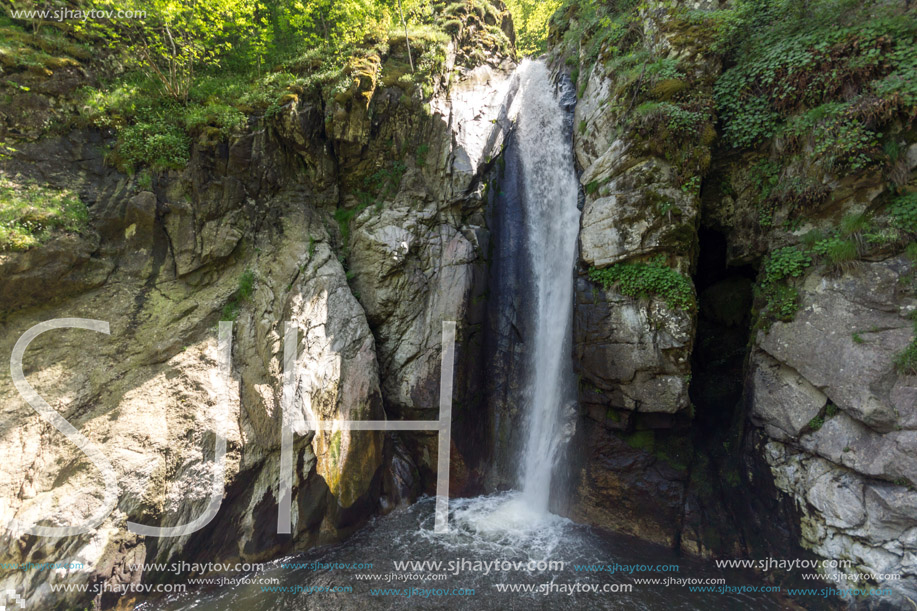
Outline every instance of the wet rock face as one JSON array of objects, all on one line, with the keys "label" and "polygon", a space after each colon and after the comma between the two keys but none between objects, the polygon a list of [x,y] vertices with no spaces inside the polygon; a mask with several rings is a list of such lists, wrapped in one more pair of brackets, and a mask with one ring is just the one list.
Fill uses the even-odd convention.
[{"label": "wet rock face", "polygon": [[574,520],[629,534],[669,547],[677,547],[684,508],[687,474],[685,470],[677,468],[649,452],[643,447],[635,447],[605,429],[600,422],[586,419],[584,437],[588,453],[573,485],[576,497],[569,510],[569,515]]},{"label": "wet rock face", "polygon": [[917,311],[917,299],[905,280],[914,274],[914,264],[903,257],[862,264],[838,277],[811,273],[802,285],[800,311],[791,323],[775,323],[768,332],[759,332],[751,366],[752,383],[749,389],[752,419],[770,436],[764,455],[775,476],[777,487],[794,498],[802,511],[802,536],[804,544],[825,558],[850,560],[865,572],[901,574],[906,581],[899,585],[907,593],[917,575],[910,560],[915,551],[911,534],[917,526],[917,515],[912,511],[917,462],[917,376],[896,372],[893,358],[907,346],[913,337],[912,311]]}]

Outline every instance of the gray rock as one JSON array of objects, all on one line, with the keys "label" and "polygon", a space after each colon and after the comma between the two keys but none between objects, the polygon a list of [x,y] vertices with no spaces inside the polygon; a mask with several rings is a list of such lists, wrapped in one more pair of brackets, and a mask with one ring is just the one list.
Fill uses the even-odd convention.
[{"label": "gray rock", "polygon": [[750,395],[753,399],[751,415],[766,428],[769,436],[784,440],[797,437],[822,410],[827,402],[827,397],[793,369],[775,360],[763,352],[759,352],[752,358]]}]

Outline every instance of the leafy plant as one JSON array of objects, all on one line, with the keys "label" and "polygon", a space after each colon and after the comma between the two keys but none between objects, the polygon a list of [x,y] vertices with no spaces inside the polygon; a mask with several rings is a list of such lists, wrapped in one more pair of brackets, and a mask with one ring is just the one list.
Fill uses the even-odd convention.
[{"label": "leafy plant", "polygon": [[789,278],[797,278],[803,275],[806,269],[812,265],[812,257],[795,247],[783,247],[772,252],[765,264],[763,284],[767,286]]},{"label": "leafy plant", "polygon": [[670,308],[693,311],[696,306],[692,282],[688,278],[675,269],[667,266],[661,257],[647,263],[620,263],[604,269],[591,268],[588,273],[590,279],[606,288],[615,287],[623,294],[636,298],[649,298],[653,296],[660,296]]},{"label": "leafy plant", "polygon": [[917,234],[917,192],[912,192],[896,198],[889,207],[889,211],[892,218],[892,224],[897,228],[908,233]]}]

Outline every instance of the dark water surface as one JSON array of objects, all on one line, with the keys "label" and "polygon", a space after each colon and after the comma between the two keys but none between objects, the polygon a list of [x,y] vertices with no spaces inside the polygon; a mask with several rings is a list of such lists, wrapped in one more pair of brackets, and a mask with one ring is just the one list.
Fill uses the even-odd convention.
[{"label": "dark water surface", "polygon": [[[692,593],[686,586],[637,584],[634,579],[675,577],[700,579],[725,578],[725,586],[762,586],[761,579],[735,570],[721,571],[708,563],[676,556],[671,550],[589,528],[549,514],[537,514],[528,509],[521,495],[514,493],[451,501],[449,534],[433,533],[434,499],[429,498],[374,520],[344,543],[269,562],[267,570],[250,576],[255,579],[278,578],[280,587],[307,589],[349,587],[353,591],[273,592],[261,589],[277,587],[251,584],[194,591],[139,608],[170,610],[352,610],[409,608],[497,610],[532,609],[699,610],[712,611],[787,609],[785,600],[773,593]],[[458,566],[495,560],[565,562],[565,568],[548,570],[493,570],[488,574],[475,570],[449,571],[449,563]],[[678,572],[576,572],[574,565],[615,564],[624,565],[678,565]],[[282,568],[283,563],[372,563],[372,569]],[[395,561],[442,561],[443,571],[395,570]],[[607,584],[613,587],[632,585],[632,592],[569,592],[570,588],[597,585],[600,590]],[[536,586],[538,592],[500,592],[497,584]],[[448,591],[473,588],[473,596],[437,595],[430,590]],[[399,590],[398,594],[381,594],[383,590]]]}]

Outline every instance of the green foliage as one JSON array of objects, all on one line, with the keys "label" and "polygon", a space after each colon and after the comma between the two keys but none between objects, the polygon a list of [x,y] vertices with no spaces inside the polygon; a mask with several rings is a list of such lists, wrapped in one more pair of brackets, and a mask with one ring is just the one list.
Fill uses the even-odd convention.
[{"label": "green foliage", "polygon": [[797,288],[781,283],[766,288],[764,292],[767,302],[762,318],[766,320],[770,319],[779,321],[788,322],[794,319],[799,307],[798,302],[799,296]]},{"label": "green foliage", "polygon": [[841,221],[840,226],[841,235],[847,237],[862,233],[868,229],[870,225],[870,218],[868,214],[864,213],[852,213],[844,216]]},{"label": "green foliage", "polygon": [[772,252],[764,266],[764,275],[762,283],[765,287],[771,286],[780,281],[802,276],[806,269],[812,265],[812,258],[806,253],[795,247],[783,247]]},{"label": "green foliage", "polygon": [[826,254],[832,263],[836,264],[841,264],[853,261],[857,259],[859,255],[857,245],[853,240],[834,240],[826,247]]},{"label": "green foliage", "polygon": [[765,262],[760,286],[761,293],[765,303],[759,315],[759,320],[765,323],[773,320],[788,322],[794,318],[798,309],[798,292],[796,288],[790,285],[788,281],[795,278],[801,277],[812,264],[812,257],[798,248],[792,247],[786,247],[773,251]]},{"label": "green foliage", "polygon": [[689,178],[681,187],[682,191],[687,193],[696,195],[700,193],[702,180],[700,176],[695,175]]},{"label": "green foliage", "polygon": [[665,264],[664,260],[660,258],[648,263],[620,263],[604,269],[591,268],[588,273],[590,279],[606,288],[615,287],[623,294],[636,298],[646,299],[655,296],[661,297],[670,308],[693,311],[696,306],[693,286],[689,278]]},{"label": "green foliage", "polygon": [[246,301],[252,294],[254,289],[255,277],[253,270],[246,270],[240,277],[238,284],[238,295],[241,300]]},{"label": "green foliage", "polygon": [[339,208],[335,210],[334,217],[339,226],[345,253],[348,245],[352,220],[372,204],[380,208],[385,198],[395,194],[399,187],[406,168],[404,162],[397,160],[388,165],[378,169],[363,179],[361,188],[356,191],[358,206],[349,208]]},{"label": "green foliage", "polygon": [[86,206],[73,191],[55,189],[34,184],[25,184],[0,176],[0,250],[26,250],[46,241],[57,231],[80,232],[88,225],[89,214]]},{"label": "green foliage", "polygon": [[829,401],[826,406],[825,410],[825,414],[827,418],[832,418],[837,415],[838,411],[838,407],[833,403]]},{"label": "green foliage", "polygon": [[899,373],[907,375],[917,375],[917,339],[915,339],[905,350],[896,356],[894,363],[896,368]]},{"label": "green foliage", "polygon": [[585,192],[590,195],[593,195],[599,192],[600,184],[598,181],[592,181],[585,186]]},{"label": "green foliage", "polygon": [[808,426],[812,432],[818,431],[825,423],[825,419],[822,415],[818,415],[809,421]]},{"label": "green foliage", "polygon": [[917,375],[917,311],[911,313],[911,317],[914,322],[914,332],[915,336],[911,343],[899,354],[895,357],[894,364],[897,371],[903,375]]},{"label": "green foliage", "polygon": [[917,242],[910,242],[905,249],[905,253],[908,258],[913,262],[917,262]]},{"label": "green foliage", "polygon": [[180,169],[187,163],[190,155],[190,139],[183,127],[174,121],[174,115],[170,115],[168,108],[154,110],[148,108],[138,109],[135,123],[124,127],[119,134],[118,153],[126,168],[130,170],[142,166],[150,166],[156,168],[169,168]]},{"label": "green foliage", "polygon": [[185,125],[186,129],[193,132],[209,126],[216,127],[224,137],[244,124],[247,116],[236,108],[224,103],[214,103],[203,106],[194,106],[188,109],[185,114]]},{"label": "green foliage", "polygon": [[912,192],[901,196],[894,199],[889,208],[893,226],[908,233],[917,234],[917,192]]},{"label": "green foliage", "polygon": [[[107,43],[104,53],[122,68],[115,79],[84,90],[79,112],[85,122],[117,131],[118,143],[113,160],[126,170],[148,167],[156,169],[183,167],[188,161],[191,141],[198,139],[205,145],[228,137],[252,115],[262,114],[269,119],[285,105],[304,96],[330,110],[326,102],[351,86],[354,64],[375,57],[373,81],[384,87],[401,86],[404,98],[414,107],[416,98],[431,98],[436,75],[444,67],[451,37],[442,28],[442,14],[451,7],[461,20],[477,18],[474,38],[464,42],[474,48],[509,47],[509,42],[498,26],[504,15],[489,2],[466,0],[445,4],[426,0],[317,0],[301,3],[279,3],[274,0],[203,0],[193,3],[170,0],[87,0],[80,8],[112,10],[144,10],[147,17],[139,19],[88,20],[74,23],[71,35],[90,42],[96,51]],[[7,47],[26,58],[25,44],[42,45],[51,51],[61,48],[25,31],[29,27],[37,30],[41,24],[25,21],[9,26],[24,43],[5,44],[6,23],[0,23],[0,53],[5,59]],[[35,56],[28,60],[36,65],[78,65],[72,57],[90,58],[91,54],[72,43],[65,48],[71,57]],[[426,163],[419,149],[418,166]],[[409,67],[408,45],[414,68]],[[405,23],[399,17],[403,6]]]},{"label": "green foliage", "polygon": [[229,302],[226,303],[222,309],[221,320],[228,321],[232,321],[236,320],[243,304],[249,300],[254,291],[256,277],[252,270],[248,269],[243,272],[238,281],[235,293]]},{"label": "green foliage", "polygon": [[425,168],[427,161],[427,157],[429,150],[429,145],[423,142],[417,149],[415,155],[415,162],[418,168]]},{"label": "green foliage", "polygon": [[516,34],[516,46],[520,54],[528,56],[536,56],[545,52],[548,32],[548,23],[551,16],[562,4],[562,0],[505,0],[506,6],[512,16]]},{"label": "green foliage", "polygon": [[711,119],[711,115],[707,112],[691,110],[681,105],[668,102],[654,102],[650,101],[642,104],[636,108],[635,115],[648,123],[657,122],[664,124],[668,131],[678,136],[683,136],[696,133],[702,125]]},{"label": "green foliage", "polygon": [[905,12],[893,3],[847,0],[739,0],[716,16],[719,48],[732,66],[721,75],[714,89],[726,143],[737,148],[748,148],[781,133],[787,136],[791,145],[813,139],[815,155],[831,168],[857,170],[874,163],[881,153],[876,128],[897,116],[908,117],[917,103],[917,22],[911,11]]}]

